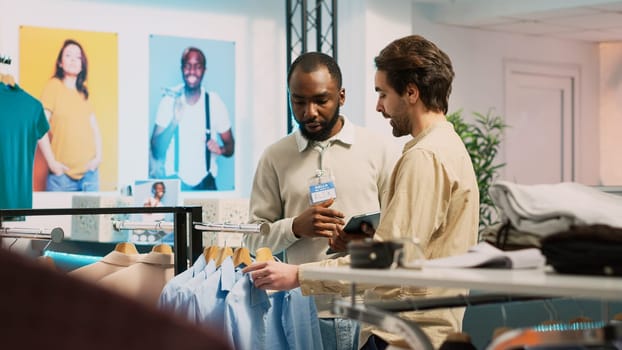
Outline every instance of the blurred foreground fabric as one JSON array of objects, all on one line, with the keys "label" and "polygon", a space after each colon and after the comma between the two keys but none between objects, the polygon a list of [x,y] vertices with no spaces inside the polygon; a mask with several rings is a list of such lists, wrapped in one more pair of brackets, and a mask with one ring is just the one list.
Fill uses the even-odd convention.
[{"label": "blurred foreground fabric", "polygon": [[67,275],[33,259],[0,248],[0,316],[0,339],[2,339],[2,349],[42,349],[51,348],[69,350],[75,349],[106,350],[114,349],[139,350],[175,349],[180,350],[219,349],[230,349],[228,343],[221,335],[197,327],[173,316]]}]

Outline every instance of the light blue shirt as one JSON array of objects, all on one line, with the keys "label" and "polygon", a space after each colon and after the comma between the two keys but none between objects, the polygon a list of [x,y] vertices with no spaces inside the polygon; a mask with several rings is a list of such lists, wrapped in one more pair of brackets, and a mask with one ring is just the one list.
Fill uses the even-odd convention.
[{"label": "light blue shirt", "polygon": [[177,293],[180,287],[193,278],[197,274],[205,268],[206,262],[204,255],[202,253],[201,255],[190,268],[172,278],[164,287],[160,295],[158,302],[158,307],[167,310],[174,310],[174,306],[176,302]]},{"label": "light blue shirt", "polygon": [[[287,346],[285,349],[323,349],[318,317],[315,303],[312,297],[302,295],[300,287],[292,290],[284,292],[282,302],[283,304],[281,317],[283,328],[287,342]],[[278,295],[274,294],[272,298],[276,304],[275,298]]]},{"label": "light blue shirt", "polygon": [[227,257],[222,263],[219,268],[201,281],[199,285],[193,290],[190,308],[194,308],[196,316],[196,320],[197,324],[208,325],[212,328],[223,330],[224,326],[223,321],[225,317],[225,300],[230,290],[234,287],[235,281],[235,271],[231,257]]},{"label": "light blue shirt", "polygon": [[230,291],[225,301],[226,306],[225,315],[225,325],[226,333],[233,347],[238,350],[252,350],[265,348],[266,330],[266,320],[268,311],[270,308],[270,301],[266,292],[260,289],[254,287],[250,279],[250,274],[247,274],[238,280]]},{"label": "light blue shirt", "polygon": [[197,322],[198,316],[198,312],[194,298],[195,290],[200,287],[205,280],[217,270],[215,260],[210,260],[204,268],[204,269],[197,274],[178,289],[175,305],[176,314],[180,315],[193,322]]},{"label": "light blue shirt", "polygon": [[[164,287],[169,289],[161,294],[159,302],[160,308],[168,310],[192,322],[196,322],[197,316],[197,312],[193,302],[194,293],[194,289],[198,287],[202,281],[205,281],[206,277],[210,275],[216,270],[216,263],[211,259],[207,264],[202,254],[193,266],[189,269],[183,272],[170,281],[177,279],[177,282],[169,286],[170,282]],[[194,277],[188,277],[192,275]]]},{"label": "light blue shirt", "polygon": [[300,287],[289,291],[282,291],[270,295],[271,307],[267,314],[266,323],[266,332],[265,349],[323,349],[322,341],[315,303],[311,297],[307,297],[302,295]]}]

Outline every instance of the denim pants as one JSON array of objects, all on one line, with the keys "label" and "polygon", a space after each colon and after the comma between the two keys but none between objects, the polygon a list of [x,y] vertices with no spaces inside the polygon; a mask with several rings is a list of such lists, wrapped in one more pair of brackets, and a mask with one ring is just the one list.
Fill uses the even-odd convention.
[{"label": "denim pants", "polygon": [[319,321],[322,340],[324,350],[358,350],[358,342],[360,327],[358,322],[354,320],[337,318],[320,318]]},{"label": "denim pants", "polygon": [[[199,184],[193,186],[186,183],[182,181],[181,186],[182,191],[203,191],[207,190],[212,191],[217,191],[215,179],[211,173],[208,173],[202,180]],[[174,177],[177,178],[179,177]]]},{"label": "denim pants", "polygon": [[65,174],[60,175],[48,174],[46,181],[46,191],[75,191],[94,192],[99,191],[99,182],[98,169],[91,171],[87,171],[81,179],[75,180]]}]

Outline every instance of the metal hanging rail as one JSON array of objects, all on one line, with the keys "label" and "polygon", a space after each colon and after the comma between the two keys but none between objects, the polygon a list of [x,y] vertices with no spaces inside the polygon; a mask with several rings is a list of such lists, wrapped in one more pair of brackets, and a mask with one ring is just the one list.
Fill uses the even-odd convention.
[{"label": "metal hanging rail", "polygon": [[270,226],[268,223],[254,224],[242,224],[220,223],[214,223],[194,222],[194,228],[201,231],[228,232],[247,233],[251,233],[268,234],[270,230]]},{"label": "metal hanging rail", "polygon": [[170,213],[174,214],[173,228],[175,232],[174,238],[175,266],[175,273],[177,274],[187,269],[189,264],[188,262],[189,252],[193,256],[202,250],[202,245],[200,232],[193,227],[192,223],[202,220],[202,208],[198,206],[195,207],[122,207],[100,208],[55,208],[33,209],[0,209],[0,228],[3,227],[3,219],[11,217],[32,216],[80,215],[126,214]]},{"label": "metal hanging rail", "polygon": [[47,229],[43,228],[39,229],[31,228],[0,228],[0,238],[17,238],[35,240],[47,240],[51,241],[55,243],[61,243],[64,237],[64,231],[61,227],[56,227],[52,229]]},{"label": "metal hanging rail", "polygon": [[161,221],[149,222],[142,222],[112,220],[113,229],[117,230],[150,230],[173,231],[174,229],[174,223],[172,222]]}]

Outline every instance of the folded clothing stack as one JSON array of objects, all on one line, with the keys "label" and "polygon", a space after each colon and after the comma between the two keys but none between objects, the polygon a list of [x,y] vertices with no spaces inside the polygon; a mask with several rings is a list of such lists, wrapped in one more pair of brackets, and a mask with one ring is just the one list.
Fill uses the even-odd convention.
[{"label": "folded clothing stack", "polygon": [[622,228],[616,228],[606,225],[585,225],[583,226],[571,226],[568,230],[549,235],[541,240],[541,250],[546,259],[548,264],[552,266],[558,273],[578,274],[622,276]]},{"label": "folded clothing stack", "polygon": [[622,227],[622,197],[607,193],[585,185],[569,182],[554,184],[525,185],[512,183],[507,181],[499,181],[491,186],[489,194],[500,211],[502,221],[509,221],[516,230],[523,232],[529,232],[543,237],[553,233],[568,230],[571,225],[590,225],[601,224],[616,227]]}]

